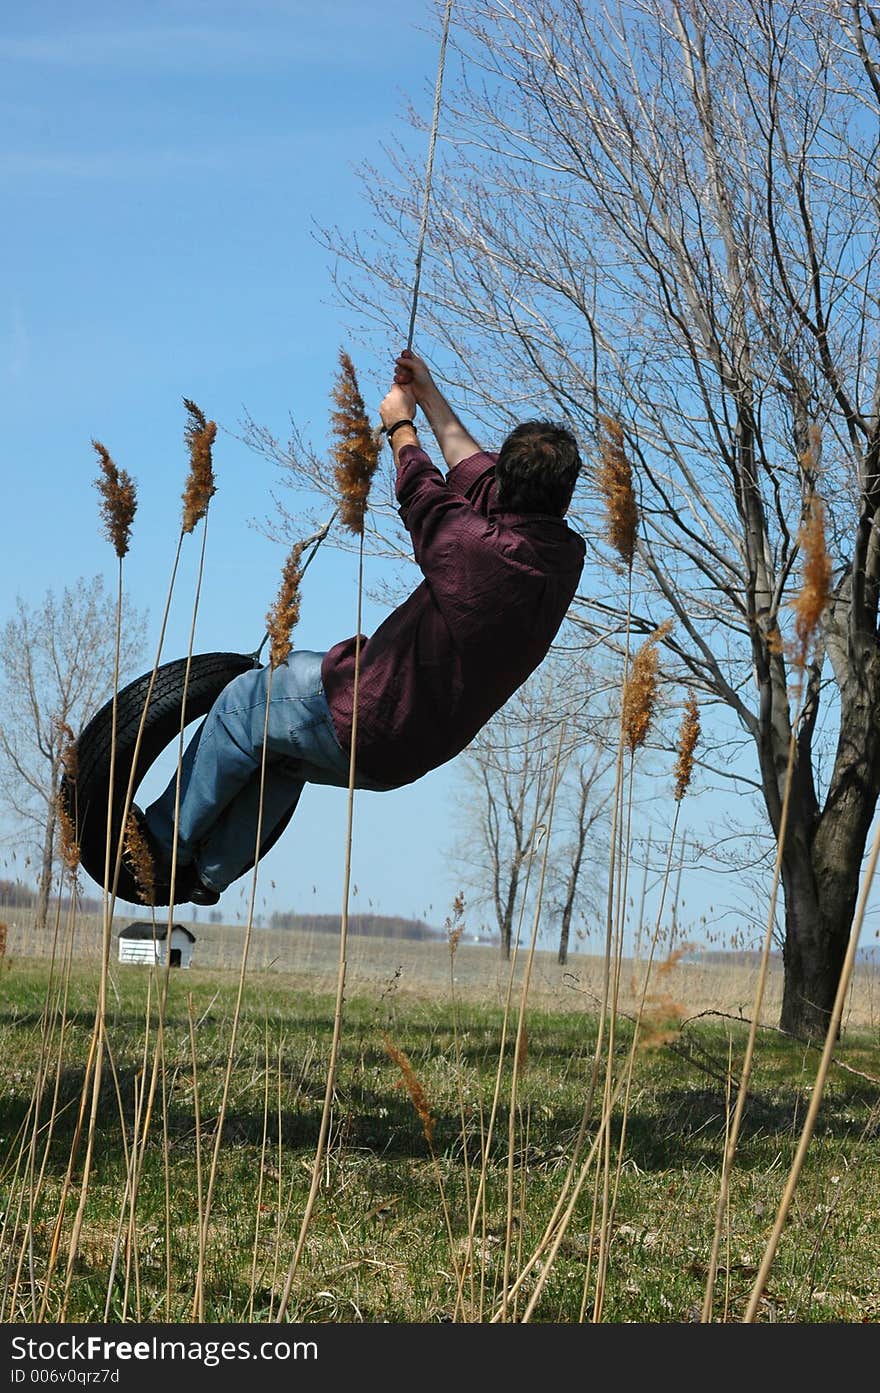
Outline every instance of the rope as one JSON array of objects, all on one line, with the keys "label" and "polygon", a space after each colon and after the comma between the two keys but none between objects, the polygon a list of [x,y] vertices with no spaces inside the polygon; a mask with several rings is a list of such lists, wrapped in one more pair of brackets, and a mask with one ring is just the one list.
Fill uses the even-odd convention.
[{"label": "rope", "polygon": [[422,262],[426,237],[433,170],[434,155],[439,127],[441,96],[452,7],[452,0],[447,0],[441,39],[435,90],[432,123],[425,177],[420,227],[415,264],[415,274],[406,348],[412,349],[414,330],[420,286]]},{"label": "rope", "polygon": [[[422,263],[426,239],[429,209],[432,186],[434,158],[439,128],[442,89],[445,70],[447,45],[449,36],[453,0],[446,0],[445,10],[441,36],[434,96],[432,119],[425,173],[420,224],[415,261],[415,271],[406,347],[412,349],[421,278]],[[306,543],[314,542],[313,548],[302,569],[302,575],[335,520],[337,509],[316,535]],[[267,631],[254,655],[257,662],[269,636]],[[384,433],[384,426],[380,423],[374,429],[374,439],[378,441]]]}]

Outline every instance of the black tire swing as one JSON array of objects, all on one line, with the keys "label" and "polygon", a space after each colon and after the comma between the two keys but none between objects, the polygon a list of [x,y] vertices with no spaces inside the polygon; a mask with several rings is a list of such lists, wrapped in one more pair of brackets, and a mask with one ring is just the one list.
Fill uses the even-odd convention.
[{"label": "black tire swing", "polygon": [[[152,764],[180,734],[182,717],[188,721],[205,716],[227,683],[244,672],[261,666],[257,653],[213,652],[171,661],[146,674],[140,676],[119,691],[116,698],[115,735],[112,802],[110,806],[111,751],[114,741],[114,704],[112,698],[91,718],[76,740],[76,778],[63,777],[60,788],[61,804],[75,831],[81,866],[98,885],[112,894],[118,848],[123,832],[124,814],[132,768],[135,764],[132,798]],[[116,897],[132,904],[144,904],[144,897],[124,854],[116,887]],[[261,845],[261,857],[273,846],[289,822],[289,817],[277,824]],[[169,896],[158,887],[151,901],[158,905],[169,903]],[[108,838],[110,851],[109,878],[105,885]],[[253,868],[255,855],[241,873]],[[143,729],[138,749],[138,734],[143,720]]]}]

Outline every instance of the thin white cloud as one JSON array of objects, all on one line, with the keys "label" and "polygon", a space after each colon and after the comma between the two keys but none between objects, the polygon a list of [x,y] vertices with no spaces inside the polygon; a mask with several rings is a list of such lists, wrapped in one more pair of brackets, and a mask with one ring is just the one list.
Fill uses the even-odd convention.
[{"label": "thin white cloud", "polygon": [[[177,147],[80,151],[12,150],[0,148],[0,175],[6,178],[43,176],[89,180],[159,178],[192,171],[227,174],[232,170],[270,168],[283,171],[295,168],[298,156],[303,152],[322,148],[334,150],[341,137],[351,138],[345,127],[324,126],[257,142],[219,144],[215,146]],[[371,122],[359,126],[359,137],[369,138]],[[375,137],[379,139],[385,127],[376,126]]]},{"label": "thin white cloud", "polygon": [[[0,149],[0,176],[8,179],[49,177],[88,180],[144,180],[194,172],[228,175],[233,171],[271,170],[291,178],[299,159],[316,150],[322,150],[335,159],[340,159],[340,144],[345,145],[346,159],[351,153],[351,132],[344,122],[335,127],[326,123],[317,127],[254,142],[228,142],[211,146],[134,148],[95,150]],[[388,132],[380,122],[364,121],[358,126],[358,139],[362,145],[381,140]]]},{"label": "thin white cloud", "polygon": [[[348,11],[343,28],[327,26],[326,33],[316,33],[313,26],[305,39],[295,29],[257,28],[215,28],[207,26],[170,26],[108,31],[61,31],[21,36],[0,36],[0,60],[75,68],[116,66],[176,70],[229,66],[304,63],[333,59],[337,65],[362,60],[363,49],[357,41],[358,11]],[[340,31],[346,35],[346,42],[340,42]]]}]

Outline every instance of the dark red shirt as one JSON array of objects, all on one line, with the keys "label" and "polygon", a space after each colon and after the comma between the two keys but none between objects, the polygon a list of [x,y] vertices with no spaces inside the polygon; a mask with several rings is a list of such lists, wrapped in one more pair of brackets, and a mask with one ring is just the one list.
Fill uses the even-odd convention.
[{"label": "dark red shirt", "polygon": [[[370,638],[361,638],[356,769],[375,782],[392,787],[410,783],[458,754],[544,659],[574,596],[584,564],[585,543],[560,516],[497,512],[493,454],[478,453],[455,466],[444,476],[420,447],[410,444],[399,451],[396,491],[400,515],[411,536],[414,554],[424,578],[411,595],[383,621]],[[335,645],[323,657],[322,678],[333,722],[342,747],[350,752],[355,646],[354,636]]]}]

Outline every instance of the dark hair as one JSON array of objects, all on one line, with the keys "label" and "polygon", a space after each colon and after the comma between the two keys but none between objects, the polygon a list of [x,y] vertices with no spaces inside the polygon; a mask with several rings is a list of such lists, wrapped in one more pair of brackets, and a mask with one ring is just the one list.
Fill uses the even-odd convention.
[{"label": "dark hair", "polygon": [[568,428],[546,420],[535,420],[522,423],[513,429],[504,441],[498,454],[495,473],[498,507],[504,511],[564,515],[569,505],[581,466],[581,460],[576,439]]}]

